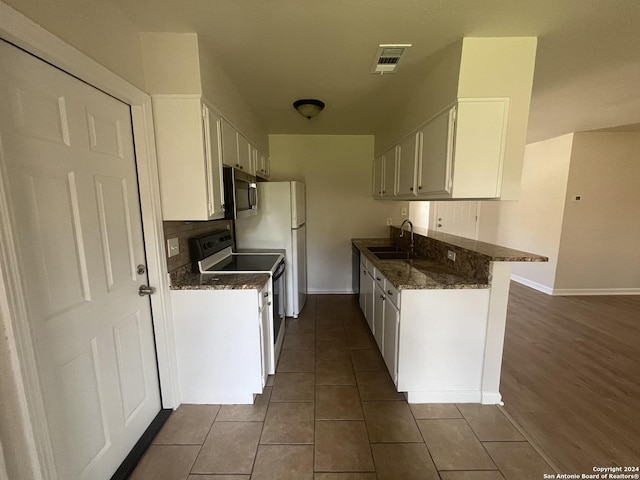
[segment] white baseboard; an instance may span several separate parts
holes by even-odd
[[[529,287],[544,293],[548,295],[553,295],[554,293],[553,289],[544,285],[525,278],[511,273],[511,280]]]
[[[604,288],[600,289],[554,289],[552,295],[557,296],[585,296],[608,295],[640,295],[640,288]]]
[[[552,296],[586,296],[609,295],[640,295],[640,288],[609,288],[587,289],[554,289],[514,274],[511,274],[511,280]]]
[[[479,391],[413,391],[411,392],[406,392],[405,395],[408,403],[482,403],[482,393]]]
[[[312,289],[308,289],[306,294],[315,295],[327,295],[332,294],[347,295],[351,295],[355,293],[352,289],[347,291],[343,290],[328,290]]]

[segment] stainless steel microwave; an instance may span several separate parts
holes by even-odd
[[[256,183],[255,177],[248,174],[229,167],[225,166],[223,171],[225,204],[225,218],[229,219],[233,219],[256,215],[258,206],[258,201]]]

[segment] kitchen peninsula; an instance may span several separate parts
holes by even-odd
[[[392,225],[389,238],[352,239],[352,244],[360,253],[360,305],[384,358],[398,391],[406,393],[408,401],[412,403],[469,403],[502,404],[499,387],[510,276],[510,262],[547,262],[546,257],[460,237],[436,232],[409,234]],[[403,253],[411,251],[412,242],[415,254],[402,259]]]

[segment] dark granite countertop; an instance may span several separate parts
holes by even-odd
[[[398,289],[482,289],[489,288],[488,280],[462,275],[446,265],[427,258],[415,258],[411,260],[381,260],[374,256],[366,247],[373,246],[381,246],[394,245],[389,238],[367,238],[363,239],[352,239],[352,242],[369,261]]]
[[[268,273],[227,273],[203,274],[191,272],[191,265],[187,265],[170,273],[170,290],[208,290],[253,289],[260,290],[268,283],[270,276]]]
[[[439,232],[429,231],[427,237],[453,246],[462,248],[466,250],[488,258],[490,261],[511,262],[547,262],[548,258],[543,256],[501,246],[457,236]]]

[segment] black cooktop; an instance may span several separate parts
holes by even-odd
[[[250,254],[232,255],[212,266],[207,269],[207,271],[241,272],[270,272],[274,266],[279,257],[279,254],[262,254],[256,255]]]

